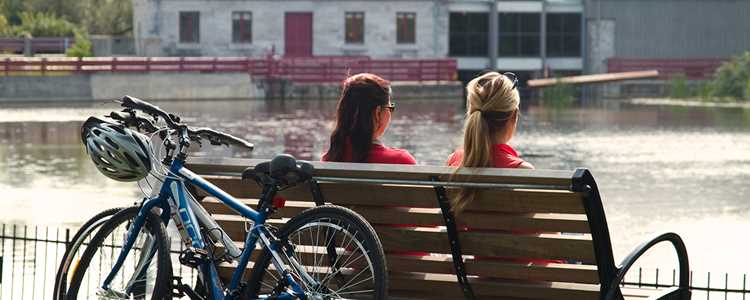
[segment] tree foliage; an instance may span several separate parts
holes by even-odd
[[[46,16],[54,15],[68,22],[76,25],[82,30],[89,34],[123,35],[128,34],[132,31],[132,2],[128,0],[0,0],[0,14],[4,15],[9,24],[16,25],[23,23],[22,15],[31,13],[37,16],[41,13]]]
[[[723,64],[717,71],[714,79],[711,84],[713,96],[724,97],[729,97],[737,99],[747,99],[748,86],[750,78],[750,51],[735,57]]]

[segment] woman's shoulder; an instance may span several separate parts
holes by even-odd
[[[407,150],[403,149],[390,147],[378,144],[374,144],[371,150],[369,161],[373,163],[401,164],[417,164],[416,160]]]
[[[521,166],[525,161],[519,157],[517,151],[507,144],[496,144],[493,155],[493,159],[495,167],[502,168],[517,168]]]

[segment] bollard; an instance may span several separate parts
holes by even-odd
[[[33,56],[32,46],[32,42],[31,38],[28,37],[24,38],[24,52],[23,50],[24,56],[29,57]]]

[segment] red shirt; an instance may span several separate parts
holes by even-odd
[[[525,161],[520,158],[515,150],[510,146],[506,144],[495,144],[493,147],[493,151],[492,155],[494,167],[499,168],[517,168]],[[458,167],[463,159],[463,150],[459,149],[452,153],[449,157],[447,163],[448,166]]]
[[[403,164],[416,165],[416,160],[408,151],[401,149],[388,147],[381,144],[376,144],[372,144],[366,163],[398,164]],[[352,162],[352,153],[351,146],[347,144],[344,154],[344,159],[340,162]],[[330,161],[325,152],[320,160],[324,161]]]

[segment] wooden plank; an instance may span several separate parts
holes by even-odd
[[[549,282],[539,283],[516,281],[506,281],[471,278],[469,280],[475,294],[480,299],[487,299],[484,297],[509,297],[535,299],[599,299],[599,285],[569,283]],[[391,274],[389,280],[389,288],[396,291],[437,292],[442,295],[442,299],[461,299],[463,296],[453,275],[441,274],[416,274]]]
[[[524,264],[498,261],[478,260],[471,258],[465,258],[465,264],[468,275],[506,279],[540,281],[566,282],[598,284],[599,280],[596,266],[590,265],[562,264]],[[387,254],[388,270],[394,272],[410,272],[423,273],[454,274],[454,269],[451,257],[447,255],[441,256],[415,256]]]
[[[589,233],[589,226],[585,215],[569,214],[525,214],[489,213],[468,211],[461,214],[459,220],[459,226],[473,229],[515,231],[563,232],[578,233]],[[418,226],[442,226],[444,223],[441,211],[436,208],[419,208],[349,205],[344,205],[361,215],[372,224],[408,224]],[[313,202],[303,201],[287,201],[285,207],[276,211],[272,217],[289,218],[295,216],[305,210],[315,206]],[[236,214],[235,212],[215,198],[207,196],[201,203],[211,214]],[[251,207],[256,207],[259,200],[251,199],[241,199],[242,202]]]
[[[467,211],[525,213],[549,213],[586,214],[581,193],[555,190],[505,189],[489,189],[482,191],[476,199],[466,207]],[[437,202],[434,188],[426,186],[396,185],[379,185],[320,182],[320,187],[326,202],[339,205],[400,206],[437,208]],[[235,197],[242,198],[258,198],[262,189],[253,182],[224,177],[206,177],[215,185]],[[278,193],[290,201],[313,201],[309,184],[303,184]],[[449,197],[453,197],[458,189],[448,188]]]
[[[460,232],[459,237],[464,254],[470,255],[527,259],[574,260],[590,264],[595,262],[592,240],[588,239],[552,234],[528,235],[519,235],[499,233],[475,232]],[[436,228],[399,228],[380,226],[374,226],[386,251],[421,251],[435,253],[450,253],[446,233]]]
[[[649,70],[647,71],[636,71],[612,73],[597,74],[573,76],[555,78],[533,79],[527,82],[528,87],[533,88],[553,86],[558,83],[569,84],[577,84],[596,83],[617,81],[637,79],[654,78],[659,76],[659,70]]]
[[[464,254],[470,255],[527,259],[574,260],[589,264],[594,264],[595,260],[592,241],[586,236],[572,236],[553,234],[526,235],[505,233],[477,232],[461,232],[459,236]],[[374,225],[385,251],[390,252],[399,252],[410,251],[440,253],[450,253],[446,234],[442,229],[421,227],[413,228],[404,228]],[[227,218],[218,215],[216,219],[219,224],[234,241],[242,241],[245,236],[245,226],[237,226],[239,218]],[[269,220],[270,224],[279,220]]]
[[[423,180],[428,181],[435,177],[442,181],[452,180],[460,182],[551,185],[560,186],[570,186],[574,171],[537,170],[488,168],[465,169],[455,172],[455,168],[440,166],[423,166],[379,164],[338,163],[336,162],[311,162],[315,168],[314,176],[374,179]],[[198,157],[189,158],[187,167],[198,174],[225,173],[230,173],[238,176],[246,168],[268,160],[263,159],[216,158]]]

